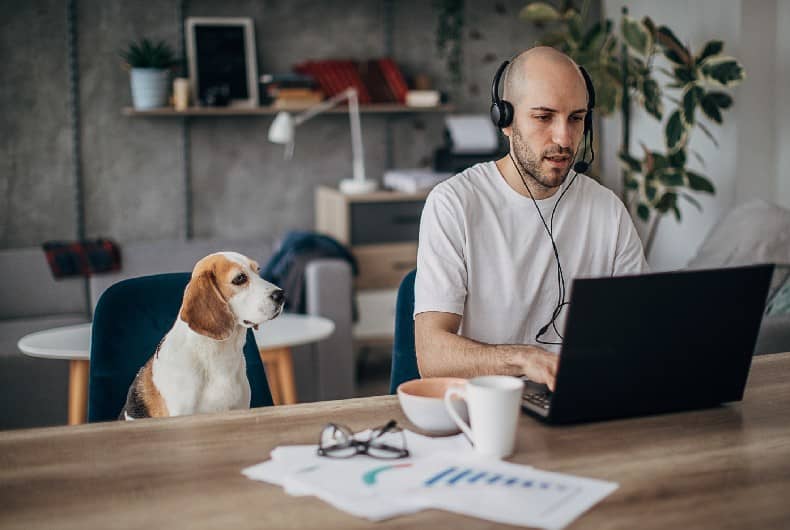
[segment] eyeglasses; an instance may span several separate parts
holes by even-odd
[[[397,424],[396,420],[390,420],[386,425],[372,429],[368,440],[357,440],[354,433],[346,426],[333,423],[329,423],[322,429],[317,452],[319,456],[335,458],[349,458],[358,454],[362,454],[381,459],[395,459],[409,457],[409,452],[406,446],[406,439],[402,429]],[[390,433],[385,442],[382,438],[386,433]]]

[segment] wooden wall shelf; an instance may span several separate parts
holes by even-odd
[[[131,107],[124,107],[122,111],[123,115],[133,117],[173,117],[196,116],[236,116],[273,115],[283,110],[290,112],[299,112],[307,108],[291,108],[257,107],[253,108],[245,107],[193,107],[183,111],[177,111],[170,107],[147,110],[136,110]],[[448,104],[431,107],[413,107],[400,104],[384,103],[360,105],[360,112],[370,114],[399,114],[422,113],[443,113],[455,111],[454,106]],[[344,105],[324,111],[328,114],[347,114],[348,110]]]

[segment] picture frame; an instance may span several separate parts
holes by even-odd
[[[253,20],[248,17],[188,17],[185,22],[186,28],[186,45],[192,101],[197,106],[215,106],[258,107],[258,88],[257,60]]]

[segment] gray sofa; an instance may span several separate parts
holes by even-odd
[[[68,378],[69,368],[65,361],[32,358],[19,353],[16,342],[25,334],[49,328],[86,322],[90,320],[84,278],[72,278],[56,281],[52,276],[41,247],[0,250],[0,362],[0,429],[66,424]]]
[[[15,281],[4,281],[0,288],[0,384],[0,429],[65,424],[68,374],[68,362],[29,358],[18,351],[16,343],[21,336],[42,329],[89,321],[89,316],[101,295],[110,285],[127,278],[159,273],[189,271],[200,258],[213,252],[224,250],[238,251],[265,264],[273,250],[273,242],[262,239],[234,240],[197,240],[147,241],[122,244],[122,271],[92,276],[88,281],[89,297],[82,278],[54,281],[40,247],[0,251],[0,273]],[[294,367],[299,401],[308,401],[353,397],[355,380],[351,332],[352,320],[352,275],[350,266],[340,259],[315,259],[305,268],[305,300],[307,313],[326,317],[335,322],[335,333],[319,343],[293,348]]]
[[[790,313],[787,309],[788,302],[780,303],[779,297],[786,297],[790,291],[790,210],[763,200],[752,200],[740,205],[728,212],[718,221],[687,265],[691,269],[731,267],[773,262],[776,266],[769,293],[767,307],[762,322],[755,349],[755,355],[790,351]]]

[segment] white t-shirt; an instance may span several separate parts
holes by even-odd
[[[534,344],[537,331],[549,322],[558,300],[557,266],[551,242],[531,198],[522,196],[510,187],[493,161],[474,166],[436,186],[429,194],[421,217],[415,289],[415,315],[429,310],[462,315],[459,334],[480,342],[492,344]],[[648,270],[641,244],[628,212],[613,192],[584,175],[579,175],[561,201],[554,216],[553,231],[566,284],[566,301],[570,301],[570,290],[573,278],[635,274]],[[551,197],[537,202],[547,224],[551,222],[552,208],[572,179],[571,173],[562,188]],[[561,342],[552,328],[540,338],[545,341]],[[562,333],[568,305],[557,320],[557,329]],[[542,346],[557,352],[560,346]]]

